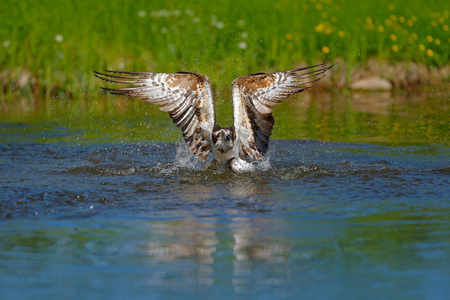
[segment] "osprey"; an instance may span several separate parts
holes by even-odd
[[[182,131],[184,139],[192,153],[204,161],[211,151],[214,156],[214,161],[227,163],[235,171],[251,170],[252,166],[248,162],[261,159],[268,151],[269,140],[274,124],[274,119],[272,115],[272,106],[279,104],[283,99],[312,87],[314,82],[320,80],[332,66],[319,65],[268,74],[258,73],[236,78],[232,83],[232,94],[234,117],[233,127],[223,128],[216,124],[212,88],[209,78],[202,74],[190,72],[162,73],[116,71],[94,72],[96,77],[109,82],[132,85],[132,87],[115,89],[111,88],[101,88],[114,94],[141,98],[146,101],[160,106],[160,110],[168,112],[173,121]]]

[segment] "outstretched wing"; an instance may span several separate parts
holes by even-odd
[[[137,72],[107,71],[100,73],[94,71],[95,76],[101,79],[109,82],[134,85],[132,87],[115,89],[109,88],[101,88],[115,94],[141,98],[146,101],[160,106],[160,110],[168,112],[174,123],[182,130],[184,138],[192,153],[205,160],[211,148],[211,135],[215,120],[212,88],[209,78],[203,74],[182,72],[178,73],[159,73]]]
[[[267,152],[269,139],[274,125],[274,120],[271,107],[280,103],[291,95],[301,92],[312,87],[314,82],[319,80],[325,76],[325,72],[332,67],[322,64],[303,68],[269,74],[261,73],[244,76],[235,79],[232,84],[233,94],[234,124],[238,141],[240,144],[240,156],[251,160],[255,159],[259,159]]]

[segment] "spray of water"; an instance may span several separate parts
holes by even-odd
[[[167,168],[163,168],[160,173],[167,174],[173,174],[179,172],[180,170],[184,170],[199,171],[205,169],[209,162],[205,162],[201,160],[191,153],[186,144],[182,142],[178,142],[177,145],[176,153],[173,164],[172,162]]]
[[[184,168],[196,170],[201,170],[205,168],[207,164],[207,162],[201,160],[190,152],[186,143],[180,142],[179,142],[177,146],[176,155],[174,160],[174,164],[178,166],[180,168]]]
[[[161,173],[168,174],[173,174],[183,170],[194,171],[203,171],[214,170],[220,173],[224,172],[231,171],[225,164],[215,165],[217,164],[212,164],[213,158],[211,154],[206,161],[201,160],[190,152],[190,151],[185,143],[179,142],[177,145],[176,154],[173,162],[168,167],[161,170]],[[236,171],[244,173],[247,172],[268,171],[271,167],[268,155],[261,160],[249,163],[241,160],[237,160],[238,167]]]

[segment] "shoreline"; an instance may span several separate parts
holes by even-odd
[[[331,69],[327,75],[315,84],[314,90],[329,90],[372,91],[415,91],[432,89],[447,90],[450,79],[450,64],[432,67],[419,63],[407,61],[390,63],[385,60],[371,58],[365,63],[360,63],[352,65],[341,59],[336,60],[337,64]],[[8,101],[14,98],[19,98],[27,97],[35,99],[44,98],[66,97],[70,99],[78,97],[87,97],[91,88],[96,88],[101,86],[86,75],[78,81],[87,83],[83,85],[73,82],[67,82],[63,84],[45,84],[46,79],[35,76],[25,68],[18,67],[13,69],[7,69],[0,71],[1,91],[2,97]],[[292,67],[294,68],[308,66],[305,62]],[[217,86],[218,92],[225,87]],[[73,91],[79,89],[84,95]]]
[[[359,91],[393,91],[397,90],[404,91],[416,91],[431,88],[447,90],[450,79],[450,64],[440,66],[430,67],[424,64],[409,61],[399,62],[389,62],[380,59],[372,58],[363,64],[359,63],[350,68],[347,62],[338,60],[338,64],[330,70],[330,75],[325,77],[316,84],[318,88],[327,90],[332,89]]]

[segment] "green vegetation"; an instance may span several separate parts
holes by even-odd
[[[271,139],[309,139],[333,142],[353,142],[385,144],[395,146],[417,146],[434,144],[449,145],[448,99],[441,93],[401,94],[381,93],[374,95],[358,93],[328,93],[305,93],[294,96],[274,108],[275,125]],[[182,141],[181,130],[174,125],[167,113],[159,111],[158,107],[144,102],[139,99],[119,97],[99,97],[98,91],[93,91],[91,99],[62,100],[50,101],[38,110],[24,110],[22,105],[9,105],[7,114],[0,115],[0,143],[56,143],[60,142],[75,143],[137,143]],[[218,125],[232,126],[232,113],[225,106],[217,109]]]
[[[208,74],[220,94],[228,88],[233,78],[249,73],[289,69],[303,63],[315,63],[319,61],[343,61],[350,69],[357,64],[364,64],[370,56],[389,61],[415,61],[431,66],[448,65],[450,55],[449,10],[446,1],[421,1],[399,0],[386,1],[328,0],[279,1],[265,0],[236,2],[220,0],[154,1],[141,0],[125,1],[116,0],[102,1],[70,0],[53,1],[37,0],[3,0],[0,5],[0,76],[4,98],[8,99],[45,97],[92,97],[93,92],[101,83],[93,77],[92,70],[115,69],[164,72],[195,71]]]

